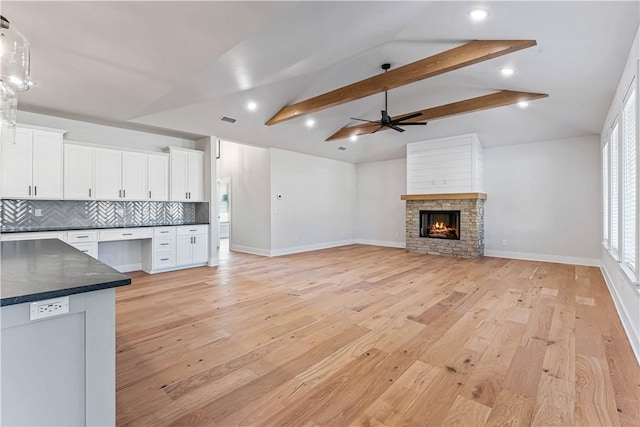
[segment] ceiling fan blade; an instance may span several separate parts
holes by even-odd
[[[415,121],[420,121],[433,120],[478,111],[509,105],[522,101],[528,101],[548,97],[548,94],[524,92],[502,90],[491,94],[426,109],[419,111],[422,115]],[[360,135],[370,133],[370,129],[368,124],[342,128],[325,140],[327,141],[341,139],[348,137],[354,134]],[[407,125],[411,123],[402,123],[402,125]]]
[[[285,106],[264,124],[271,125],[355,100],[412,83],[444,73],[458,69],[536,45],[536,40],[474,40],[463,45],[394,69],[387,72],[331,91],[297,103]]]
[[[391,122],[396,124],[400,122],[418,117],[422,115],[422,113],[421,112],[417,112],[415,113],[402,116],[401,116],[392,120],[393,121]]]
[[[389,126],[387,126],[391,129],[395,130],[399,132],[405,132],[405,130],[397,126],[393,125]]]
[[[368,132],[372,134],[377,132],[383,128],[385,126],[381,125],[379,127],[371,132]]]
[[[375,121],[363,119],[357,118],[350,118],[350,120],[362,121],[364,122],[375,123],[379,123],[379,121]]]
[[[427,122],[402,122],[400,123],[396,123],[396,125],[400,126],[404,126],[421,125],[426,125],[429,123]]]

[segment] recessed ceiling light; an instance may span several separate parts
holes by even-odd
[[[307,127],[311,128],[312,127],[315,125],[315,120],[310,118],[308,119],[307,119],[305,123]]]
[[[257,108],[257,104],[254,102],[252,101],[247,104],[247,109],[250,111],[255,111]]]
[[[354,142],[358,139],[358,135],[351,135],[350,139],[353,143]]]
[[[515,70],[513,68],[505,67],[500,70],[500,71],[503,76],[510,76],[514,74],[515,72]]]
[[[487,10],[481,9],[473,9],[469,14],[472,20],[477,21],[481,21],[485,19],[489,16],[489,12]]]
[[[527,101],[520,101],[519,103],[518,101],[518,106],[521,108],[525,108],[529,105]]]

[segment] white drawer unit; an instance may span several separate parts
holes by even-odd
[[[70,245],[84,253],[96,259],[98,259],[98,243],[99,242],[95,241],[94,242],[80,243],[70,243]]]
[[[198,225],[178,226],[176,227],[178,236],[192,235],[207,234],[208,230],[208,225]]]
[[[175,237],[154,237],[153,242],[154,250],[158,253],[164,253],[171,252],[175,250]]]
[[[175,237],[176,233],[176,227],[174,226],[167,226],[163,227],[155,227],[154,230],[154,237]]]
[[[84,231],[71,231],[67,233],[67,243],[78,243],[97,242],[98,231],[94,230],[86,230]]]
[[[174,268],[176,265],[175,254],[171,253],[159,253],[155,255],[153,261],[153,270],[157,270],[170,269]]]
[[[100,242],[107,241],[137,240],[140,239],[151,239],[153,236],[153,227],[146,227],[144,228],[126,228],[118,229],[100,230],[98,235],[98,239]]]

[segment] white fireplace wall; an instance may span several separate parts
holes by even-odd
[[[485,206],[485,255],[595,265],[599,265],[600,218],[599,175],[599,136],[589,136],[519,145],[485,148],[484,153],[485,188],[488,197]]]

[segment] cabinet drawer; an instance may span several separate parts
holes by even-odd
[[[157,253],[168,253],[172,252],[175,246],[175,239],[170,237],[164,237],[158,238],[157,236],[154,240],[154,248]]]
[[[176,227],[172,226],[168,227],[158,227],[154,228],[154,236],[157,237],[172,237],[176,235]]]
[[[153,269],[157,269],[175,267],[176,265],[175,256],[172,254],[156,254],[154,258],[154,262]]]
[[[0,235],[0,241],[18,241],[23,240],[46,239],[58,239],[66,242],[66,232],[26,232],[24,233],[9,233]]]
[[[97,241],[97,231],[92,230],[90,231],[71,231],[67,233],[67,243],[74,243],[93,242]]]
[[[88,243],[79,243],[71,244],[71,246],[92,257],[96,259],[98,258],[98,243],[96,242],[90,242]]]
[[[189,235],[206,234],[208,231],[208,225],[203,225],[181,226],[176,227],[177,229],[177,235],[180,236]]]
[[[98,241],[118,241],[125,240],[148,239],[153,237],[153,228],[130,228],[128,229],[106,230],[100,230]]]

